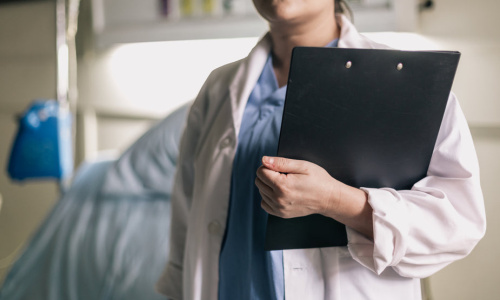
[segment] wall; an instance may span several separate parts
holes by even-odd
[[[0,285],[10,265],[6,257],[16,252],[36,229],[40,222],[56,200],[58,192],[56,184],[52,182],[41,182],[21,184],[12,183],[6,174],[7,162],[12,141],[17,129],[16,116],[20,114],[34,98],[54,98],[56,91],[55,18],[54,1],[38,1],[26,3],[13,3],[0,5],[0,160],[0,193],[3,198],[3,206],[0,213]]]
[[[430,282],[433,299],[445,300],[476,299],[498,299],[500,288],[498,281],[500,277],[500,260],[496,257],[500,251],[500,224],[498,216],[500,204],[497,200],[497,188],[500,175],[500,99],[500,87],[498,80],[500,73],[500,21],[497,16],[500,6],[500,2],[496,0],[479,0],[473,1],[459,0],[435,0],[435,8],[420,15],[420,33],[437,43],[442,49],[457,50],[463,52],[453,89],[457,95],[468,120],[473,135],[481,169],[481,182],[485,199],[488,226],[486,236],[468,257],[453,264],[431,277]]]

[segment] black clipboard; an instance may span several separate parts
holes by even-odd
[[[410,188],[426,175],[448,99],[460,56],[460,52],[329,48],[298,47],[293,50],[277,156],[305,160],[318,164],[327,170],[331,176],[346,184],[356,187],[391,187],[398,190]],[[266,250],[315,248],[348,245],[345,225],[324,216],[316,214],[299,218],[285,219],[270,215],[268,219],[265,246]]]

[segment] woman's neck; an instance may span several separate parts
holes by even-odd
[[[270,24],[270,33],[272,41],[273,68],[278,82],[279,87],[286,85],[289,71],[292,49],[297,46],[323,47],[333,40],[339,37],[339,30],[335,18],[330,15],[329,17],[316,19],[312,22],[301,24]]]

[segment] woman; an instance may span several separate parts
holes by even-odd
[[[253,0],[257,11],[269,22],[269,33],[256,45],[247,58],[219,68],[210,75],[191,109],[181,144],[178,171],[172,200],[173,212],[169,262],[157,286],[158,290],[173,299],[421,299],[419,278],[429,276],[450,263],[467,255],[485,233],[485,218],[476,157],[465,119],[454,96],[450,97],[427,176],[408,191],[396,191],[392,189],[359,189],[347,186],[331,177],[320,167],[311,163],[269,156],[276,153],[284,97],[292,48],[296,46],[322,46],[352,48],[384,48],[359,34],[345,16],[339,12],[342,6],[340,1],[322,0],[289,0],[279,1]],[[348,247],[290,250],[265,252],[263,246],[267,213],[287,218],[320,213],[347,225]]]

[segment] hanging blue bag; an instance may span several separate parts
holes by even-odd
[[[8,172],[11,178],[15,180],[52,178],[61,180],[66,178],[72,173],[73,165],[73,159],[71,133],[71,115],[68,109],[62,109],[57,101],[53,100],[35,100],[27,110],[22,115],[19,122],[19,128],[11,152],[8,168]]]

